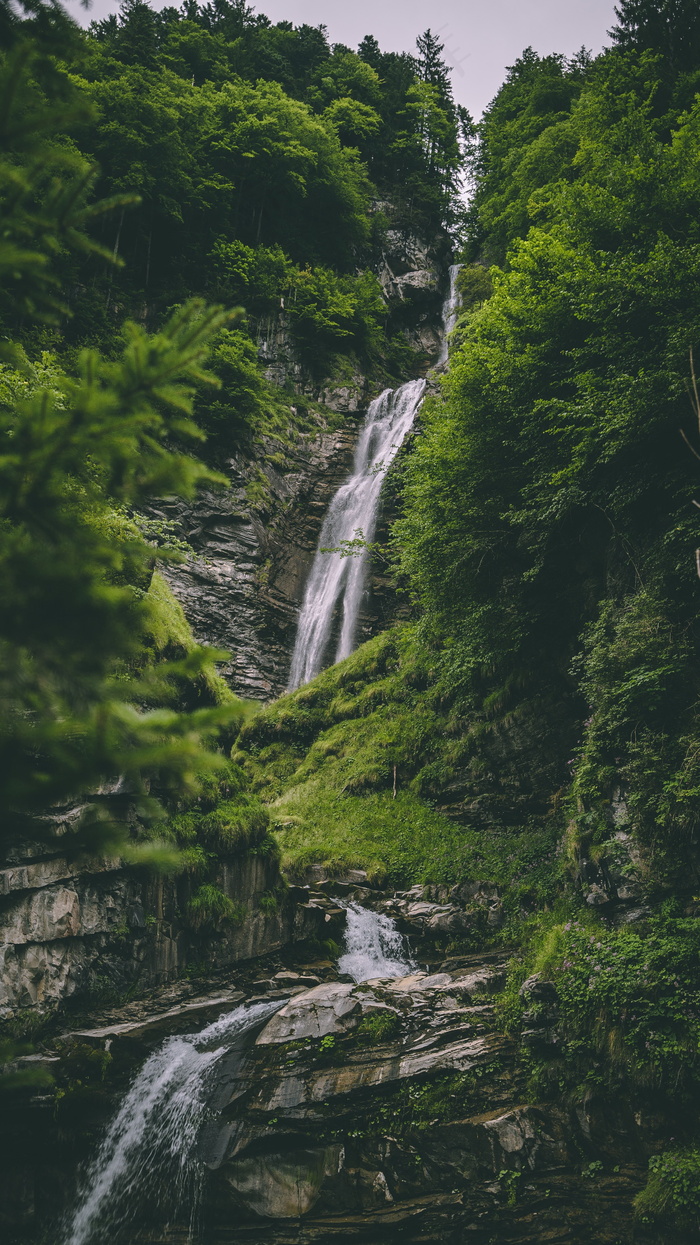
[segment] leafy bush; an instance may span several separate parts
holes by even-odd
[[[661,1089],[672,1098],[694,1100],[700,1090],[700,919],[654,917],[640,927],[606,928],[589,913],[565,922],[545,921],[533,939],[526,961],[515,969],[509,993],[511,1003],[501,1007],[512,1028],[517,1021],[517,1011],[532,1005],[515,1002],[519,982],[534,971],[555,982],[559,998],[558,1056],[563,1059],[567,1078]]]
[[[390,1041],[400,1032],[401,1024],[400,1018],[397,1014],[390,1011],[379,1011],[373,1013],[362,1020],[356,1031],[358,1041],[370,1045],[376,1045]]]
[[[635,1214],[644,1222],[663,1220],[682,1230],[700,1231],[700,1150],[696,1148],[671,1150],[650,1159],[648,1184],[634,1199]]]

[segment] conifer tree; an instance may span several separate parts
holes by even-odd
[[[418,76],[420,80],[437,88],[441,101],[452,101],[452,93],[449,68],[443,57],[444,45],[434,33],[428,28],[416,41],[418,50],[417,67]]]
[[[625,51],[634,49],[655,51],[662,54],[673,72],[689,71],[700,67],[700,6],[696,0],[621,0],[614,10],[619,23],[609,32],[616,45]]]
[[[156,555],[131,516],[150,496],[191,495],[199,482],[217,477],[177,446],[200,435],[191,418],[194,386],[208,379],[203,367],[210,342],[229,317],[196,301],[178,310],[160,332],[150,336],[140,325],[125,325],[118,358],[103,359],[95,350],[83,350],[71,375],[51,359],[32,360],[6,333],[0,357],[0,743],[0,835],[12,834],[30,818],[32,836],[40,834],[42,813],[54,802],[84,798],[106,780],[125,780],[132,799],[145,795],[155,778],[157,789],[196,790],[197,776],[220,763],[206,742],[232,711],[213,708],[182,714],[172,707],[177,685],[206,676],[213,656],[195,645],[184,660],[160,665],[147,655],[154,605],[147,595]],[[66,309],[53,264],[58,252],[75,250],[106,254],[85,232],[92,216],[115,207],[115,200],[90,204],[93,167],[59,140],[66,116],[45,103],[30,74],[36,49],[26,40],[0,63],[0,258],[5,326],[37,318],[56,323]],[[95,818],[115,846],[125,830],[98,798],[91,801]]]

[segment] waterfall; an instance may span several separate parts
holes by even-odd
[[[170,1037],[147,1060],[131,1085],[85,1176],[78,1203],[65,1230],[62,1245],[131,1245],[136,1226],[155,1213],[161,1223],[184,1217],[193,1232],[201,1198],[204,1169],[196,1144],[209,1114],[209,1100],[215,1087],[213,1070],[237,1038],[269,1017],[283,1005],[280,1001],[239,1007],[195,1035]]]
[[[330,661],[337,662],[348,656],[355,647],[357,625],[366,584],[369,556],[367,548],[343,556],[326,553],[323,549],[339,549],[341,542],[354,541],[360,532],[365,543],[370,544],[374,538],[384,473],[393,460],[413,423],[424,393],[426,381],[417,378],[393,390],[387,389],[370,404],[355,453],[352,472],[333,497],[324,521],[301,608],[292,658],[288,690],[292,691],[313,679]],[[448,336],[456,322],[459,306],[457,287],[458,264],[450,268],[449,290],[443,309],[443,341],[437,366],[447,362]]]
[[[450,267],[449,272],[449,291],[443,309],[443,336],[440,354],[437,364],[439,366],[447,362],[449,350],[449,338],[456,325],[461,301],[457,286],[457,280],[461,265],[457,264]]]
[[[288,688],[293,690],[315,677],[326,664],[334,627],[340,625],[333,661],[338,662],[353,652],[357,624],[366,579],[368,552],[365,548],[358,554],[343,557],[322,552],[324,548],[337,548],[342,541],[352,541],[360,530],[367,544],[374,538],[383,474],[394,458],[413,422],[424,392],[425,380],[407,382],[395,391],[388,389],[370,404],[355,454],[352,474],[338,490],[332,500],[321,530],[318,547],[307,584],[299,620]]]
[[[347,923],[345,937],[345,952],[338,961],[339,972],[350,975],[357,983],[375,978],[394,978],[404,976],[415,970],[416,964],[409,957],[404,939],[397,929],[393,920],[387,916],[368,910],[354,901],[345,905],[347,909]]]

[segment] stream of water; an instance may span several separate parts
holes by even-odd
[[[213,1104],[220,1079],[225,1080],[223,1058],[248,1030],[261,1025],[285,1004],[283,999],[248,1006],[242,1005],[194,1035],[169,1037],[145,1062],[125,1096],[83,1180],[78,1199],[61,1235],[61,1245],[132,1245],[136,1229],[145,1223],[188,1225],[190,1241],[197,1239],[197,1223],[206,1171],[199,1145],[204,1130],[217,1113]],[[415,968],[392,919],[349,902],[345,950],[338,967],[359,982],[375,977],[399,977]]]
[[[364,547],[346,556],[324,550],[339,550],[342,541],[352,541],[359,536],[369,545],[374,537],[384,473],[394,458],[413,422],[424,393],[425,381],[419,378],[394,390],[387,389],[370,405],[356,449],[352,473],[333,497],[321,530],[318,547],[307,583],[298,625],[289,681],[289,691],[308,682],[326,666],[335,639],[333,661],[339,662],[353,651],[361,603],[365,589],[369,555]]]
[[[194,1239],[205,1173],[197,1144],[215,1111],[212,1105],[223,1058],[248,1030],[264,1022],[284,1004],[278,1001],[239,1007],[195,1035],[170,1037],[147,1059],[124,1098],[85,1176],[75,1207],[64,1227],[60,1245],[131,1245],[136,1227],[144,1221],[189,1224],[190,1239]],[[357,445],[352,473],[334,496],[323,524],[302,607],[291,668],[290,690],[310,681],[328,662],[331,650],[337,662],[353,651],[368,567],[368,550],[362,546],[358,556],[342,557],[321,552],[361,535],[368,545],[374,538],[383,476],[412,425],[425,391],[425,380],[418,379],[383,393],[371,404]],[[348,902],[345,950],[339,961],[339,970],[358,981],[405,976],[416,968],[392,919]],[[458,265],[450,269],[450,289],[443,311],[444,340],[438,364],[447,360],[448,336],[455,324],[459,304],[456,285]]]
[[[450,267],[449,272],[449,291],[443,309],[443,335],[441,349],[438,361],[438,366],[446,363],[448,359],[450,335],[456,326],[461,300],[457,284],[457,280],[461,265],[457,264]]]
[[[405,940],[390,917],[369,910],[354,902],[345,905],[347,910],[347,922],[345,938],[345,951],[338,961],[339,971],[350,976],[358,983],[376,978],[395,978],[407,975],[414,971],[418,965],[410,957]]]
[[[189,1222],[191,1232],[195,1229],[205,1171],[198,1154],[197,1141],[208,1114],[208,1103],[215,1084],[217,1065],[237,1038],[275,1013],[284,1003],[277,1001],[249,1006],[241,1006],[194,1035],[170,1037],[147,1059],[124,1098],[84,1178],[82,1190],[64,1232],[61,1245],[120,1245],[134,1240],[130,1229],[145,1216],[164,1222]]]
[[[291,665],[288,690],[294,690],[313,679],[330,661],[340,662],[354,650],[359,617],[367,580],[369,550],[361,544],[353,550],[343,543],[360,539],[368,546],[374,539],[384,476],[413,424],[425,391],[426,380],[418,379],[406,383],[395,390],[387,389],[370,404],[356,449],[352,472],[333,497],[321,530],[318,546],[306,586],[299,619]],[[443,307],[443,340],[437,367],[448,359],[448,338],[456,323],[459,306],[457,283],[459,264],[450,268],[449,292]]]

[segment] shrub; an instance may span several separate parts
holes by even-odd
[[[399,1033],[401,1025],[400,1016],[390,1011],[379,1011],[364,1018],[358,1027],[357,1034],[358,1040],[369,1045],[377,1045],[391,1040]]]
[[[643,1222],[663,1218],[672,1220],[675,1226],[681,1229],[700,1230],[700,1149],[688,1148],[669,1151],[661,1155],[652,1157],[649,1162],[649,1178],[646,1186],[634,1199],[634,1210]]]
[[[204,884],[196,891],[187,904],[187,919],[190,926],[197,932],[202,931],[206,927],[218,931],[227,925],[239,925],[245,920],[246,910],[244,905],[233,900],[217,887],[210,884]]]

